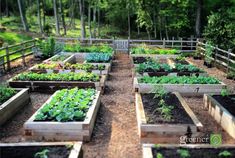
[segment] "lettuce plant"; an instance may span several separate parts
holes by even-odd
[[[0,85],[0,105],[6,101],[14,95],[16,94],[16,91],[14,89],[6,87],[7,86]]]
[[[99,53],[91,53],[87,55],[86,55],[85,59],[87,62],[102,63],[109,62],[110,61],[112,57],[111,54]]]

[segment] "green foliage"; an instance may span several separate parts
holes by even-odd
[[[64,74],[63,73],[59,73],[41,74],[29,72],[24,72],[26,73],[22,73],[14,77],[13,80],[18,81],[81,81],[86,82],[91,81],[95,82],[99,81],[99,75],[92,73],[76,73],[72,72]]]
[[[2,104],[14,95],[16,94],[16,91],[14,89],[6,87],[7,86],[1,85],[0,86],[0,106]]]
[[[211,77],[197,76],[199,77],[193,76],[189,76],[191,77],[185,76],[168,76],[154,77],[144,76],[140,78],[137,80],[141,83],[161,84],[218,84],[221,82],[218,79]]]
[[[222,48],[225,49],[234,48],[235,36],[235,24],[234,11],[226,6],[226,9],[225,7],[221,8],[216,12],[212,12],[210,16],[208,16],[208,23],[204,31],[204,35],[207,41],[211,41],[213,45],[217,45]]]
[[[227,158],[232,157],[232,153],[226,150],[221,152],[217,155],[222,158]]]
[[[172,111],[174,108],[174,106],[168,105],[167,105],[163,99],[161,99],[158,104],[159,107],[157,109],[161,114],[164,119],[168,121],[169,121],[173,118]]]
[[[89,47],[85,46],[81,46],[80,44],[66,44],[64,47],[64,51],[67,52],[80,52],[95,53],[111,53],[113,52],[113,48],[107,45],[96,46],[94,45]]]
[[[49,151],[48,149],[45,149],[39,152],[35,153],[34,158],[48,158],[47,153],[48,155]]]
[[[168,72],[172,71],[172,69],[168,64],[164,64],[153,62],[147,62],[140,64],[136,67],[136,71],[139,73],[150,72],[150,71],[157,72]]]
[[[164,157],[161,153],[157,153],[156,158],[164,158]]]
[[[152,93],[156,94],[154,96],[154,98],[159,98],[163,99],[166,98],[166,97],[168,93],[165,88],[161,85],[158,85],[154,86],[155,87],[151,90],[151,94]]]
[[[209,64],[211,64],[212,60],[213,59],[211,59],[213,54],[213,50],[214,50],[211,44],[210,43],[212,42],[208,42],[205,49],[205,61]]]
[[[221,91],[221,96],[225,97],[229,95],[230,95],[230,93],[229,89],[225,88],[224,87]]]
[[[184,149],[178,149],[177,152],[180,156],[180,158],[190,158],[190,154],[188,150]]]
[[[46,23],[43,27],[43,29],[44,33],[48,36],[52,33],[52,29],[51,25],[47,24]]]
[[[38,42],[38,46],[42,52],[43,53],[43,57],[46,58],[52,57],[54,55],[55,47],[55,39],[52,37],[50,37],[46,40],[39,40]]]
[[[134,54],[155,54],[170,55],[179,54],[179,51],[175,49],[157,49],[149,48],[145,46],[141,46],[139,47],[135,47],[131,49],[131,53]]]
[[[96,91],[95,89],[82,89],[75,88],[68,90],[69,89],[64,89],[56,92],[56,93],[52,98],[49,103],[48,103],[39,111],[35,117],[35,121],[56,121],[60,122],[77,121],[82,121],[85,119],[87,111],[88,111],[90,106],[91,106],[93,101],[95,97]]]
[[[202,72],[204,71],[199,68],[193,65],[189,64],[190,65],[179,64],[175,64],[175,68],[177,71],[184,72]]]
[[[6,31],[4,32],[0,32],[0,41],[3,40],[3,44],[6,45],[12,45],[18,43],[20,43],[24,41],[30,40],[33,38],[29,36],[24,34],[12,32]]]
[[[105,63],[110,62],[111,58],[112,60],[112,56],[111,54],[103,53],[90,53],[86,55],[85,58],[86,62],[90,62],[91,64],[91,62],[98,63]]]

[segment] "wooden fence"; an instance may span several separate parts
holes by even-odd
[[[32,40],[26,41],[18,44],[6,46],[1,48],[0,49],[1,54],[0,55],[0,67],[2,67],[6,70],[11,70],[11,62],[15,61],[19,59],[22,59],[22,63],[25,67],[26,65],[26,63],[25,58],[33,54],[32,49],[36,44],[36,39],[34,39]],[[2,52],[6,52],[3,55],[2,54],[1,56]]]
[[[233,51],[230,48],[228,51],[218,48],[218,46],[215,47],[199,41],[197,41],[197,46],[196,50],[202,55],[205,57],[210,58],[216,66],[221,66],[225,68],[226,68],[227,72],[231,70],[234,71],[235,71],[235,54],[231,52]],[[211,57],[206,56],[206,49],[207,47],[211,47],[213,51],[213,53]]]

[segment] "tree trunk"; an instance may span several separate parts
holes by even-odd
[[[8,0],[5,0],[6,7],[5,12],[6,10],[6,16],[9,17],[9,9]]]
[[[43,25],[45,28],[46,22],[45,9],[45,0],[42,0],[42,4],[43,16]]]
[[[98,5],[98,37],[100,37],[100,9]]]
[[[88,13],[88,20],[89,32],[89,36],[91,40],[92,37],[91,24],[91,4],[89,3],[91,3],[89,0]]]
[[[156,19],[156,11],[154,10],[153,20],[154,26],[154,37],[156,40],[157,36],[157,32]]]
[[[167,18],[165,16],[165,29],[166,39],[169,40],[168,30],[167,25]]]
[[[43,33],[43,30],[41,20],[41,9],[40,0],[37,0],[37,6],[38,18],[38,22],[40,30],[40,33]]]
[[[140,29],[138,25],[137,26],[137,34],[139,37],[140,33]]]
[[[81,21],[81,36],[82,40],[86,37],[85,30],[84,14],[83,7],[83,2],[82,4],[83,1],[82,0],[78,0],[79,2],[80,17]]]
[[[127,3],[128,7],[127,5],[128,13],[128,37],[131,38],[131,28],[130,15],[130,5],[129,0],[128,1],[128,5]]]
[[[95,6],[93,8],[93,20],[94,26],[93,37],[96,38],[96,3]]]
[[[70,27],[72,27],[74,30],[75,26],[74,13],[75,8],[76,4],[75,2],[74,4],[74,0],[69,1],[71,2],[70,7],[69,11],[70,9],[70,25],[69,23]]]
[[[26,18],[24,9],[22,8],[25,8],[21,6],[23,6],[22,0],[16,0],[18,1],[18,5],[21,18],[21,19],[23,26],[24,29],[27,33],[29,30],[27,22],[27,19]]]
[[[56,25],[56,35],[60,35],[60,30],[59,21],[58,14],[57,5],[57,1],[55,0],[53,0],[54,12],[55,21]]]
[[[162,41],[162,23],[161,16],[158,17],[159,23],[159,30],[160,38]]]
[[[0,0],[0,19],[2,19],[2,8],[1,10],[2,4],[1,6],[2,1]]]
[[[201,36],[201,18],[202,4],[202,0],[197,0],[197,9],[196,18],[196,22],[195,26],[196,36],[199,37]]]
[[[59,0],[60,10],[62,21],[62,23],[64,31],[64,35],[68,34],[67,33],[65,21],[64,12],[63,7],[62,0]]]

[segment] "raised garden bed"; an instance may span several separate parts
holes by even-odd
[[[136,101],[136,108],[138,128],[139,135],[142,142],[149,143],[153,143],[157,141],[172,141],[172,139],[177,139],[181,136],[187,134],[197,134],[197,131],[203,126],[189,107],[179,93],[175,92],[176,93],[169,93],[165,99],[164,97],[164,102],[167,107],[172,106],[171,113],[164,114],[163,111],[159,111],[160,108],[162,108],[161,102],[159,98],[154,98],[154,94],[150,93],[142,94],[144,93],[135,93]]]
[[[28,89],[26,88],[24,89],[14,89],[14,94],[8,99],[1,104],[0,105],[0,125],[2,125],[13,116],[24,106],[28,104],[30,99]],[[9,95],[9,92],[5,92],[8,93]]]
[[[185,95],[202,95],[205,93],[210,93],[219,94],[223,88],[226,88],[226,85],[224,83],[210,77],[200,77],[202,76],[197,77],[193,77],[183,76],[179,77],[171,76],[153,77],[150,77],[147,76],[139,78],[135,77],[134,80],[134,88],[136,92],[144,93],[148,93],[152,91],[152,89],[156,86],[163,86],[167,91],[172,92],[177,92],[181,93]],[[194,82],[190,83],[192,79],[196,82]],[[139,81],[144,79],[145,77],[145,81]],[[212,83],[206,83],[210,81]],[[146,82],[144,82],[148,80],[150,81]],[[155,81],[156,78],[156,83]],[[202,81],[204,82],[199,82]],[[216,81],[214,82],[211,81]]]
[[[78,73],[85,72],[90,72],[101,75],[107,75],[108,73],[108,68],[104,65],[93,65],[88,63],[86,64],[72,64],[68,63],[62,64],[56,63],[46,64],[42,63],[34,66],[29,69],[29,71],[36,73],[67,73],[74,72]]]
[[[11,87],[18,88],[30,88],[31,91],[40,91],[44,92],[46,91],[53,92],[59,89],[68,88],[78,87],[81,88],[95,88],[103,92],[105,86],[105,82],[107,78],[107,75],[102,75],[100,76],[96,74],[88,73],[78,73],[58,74],[53,73],[49,74],[45,74],[29,73],[24,73],[26,74],[21,74],[9,80],[8,82]]]
[[[210,145],[206,145],[202,144],[203,145],[170,145],[162,144],[158,145],[148,144],[143,144],[143,158],[212,158],[233,158],[235,155],[235,145],[221,145],[217,147],[214,147]]]
[[[211,95],[205,94],[204,97],[204,105],[207,109],[208,107],[208,111],[213,118],[217,121],[228,134],[234,138],[235,138],[235,94],[226,96],[218,95]]]
[[[82,142],[41,142],[35,143],[37,142],[32,143],[26,142],[28,143],[0,143],[0,156],[3,158],[34,158],[46,158],[46,156],[49,158],[82,158]]]
[[[35,112],[35,113],[24,125],[25,132],[26,138],[30,139],[43,140],[69,141],[73,141],[77,140],[84,141],[89,141],[91,137],[96,117],[100,104],[100,91],[96,91],[93,93],[94,90],[90,89],[85,90],[83,89],[79,89],[73,88],[75,89],[58,91],[44,104],[43,104],[41,108]],[[52,114],[48,116],[47,111],[48,107],[54,107],[50,110]],[[62,109],[59,113],[57,109]],[[61,104],[57,104],[58,100]],[[61,99],[63,98],[63,101],[59,101]]]
[[[70,54],[58,54],[56,55],[55,55],[52,57],[48,59],[43,61],[43,63],[53,63],[57,62],[61,63],[65,63],[70,60],[72,60],[70,59],[74,57]]]

